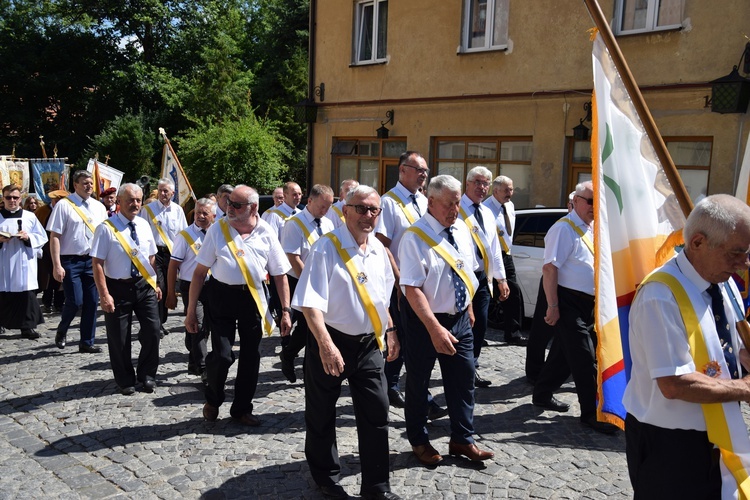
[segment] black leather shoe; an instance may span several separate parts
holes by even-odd
[[[597,432],[605,434],[610,435],[617,433],[619,429],[618,427],[612,424],[604,422],[599,422],[596,418],[596,416],[592,416],[586,419],[581,419],[581,424],[590,428]]]
[[[512,334],[505,336],[505,342],[509,344],[522,346],[526,346],[528,343],[528,338],[519,332],[516,332]]]
[[[79,352],[82,353],[89,353],[93,354],[97,353],[101,353],[102,351],[101,347],[100,347],[93,345],[90,346],[85,344],[81,344],[80,346],[79,344]]]
[[[432,401],[429,406],[427,419],[431,421],[439,419],[449,414],[448,408],[443,408],[433,401]]]
[[[388,397],[390,405],[396,408],[405,408],[405,401],[404,397],[401,392],[395,389],[388,389]]]
[[[143,388],[145,392],[149,393],[153,393],[157,385],[155,379],[151,377],[147,376],[145,380],[143,382]]]
[[[282,373],[290,383],[295,383],[297,379],[295,370],[294,365],[294,360],[284,356],[283,351],[280,353],[281,369]]]
[[[21,331],[21,335],[23,338],[32,339],[37,339],[41,336],[36,330],[32,329],[24,329]]]
[[[532,403],[533,405],[547,410],[561,412],[567,412],[571,406],[560,401],[553,396],[547,401],[542,400],[532,399]]]
[[[485,388],[490,386],[492,382],[486,379],[484,379],[477,374],[476,376],[475,374],[475,379],[474,384],[475,382],[475,387]]]
[[[67,343],[67,339],[66,334],[58,332],[55,337],[55,342],[56,346],[60,349],[64,349],[65,348]]]
[[[381,492],[361,493],[361,498],[368,500],[400,500],[401,498],[400,496],[392,492],[388,491],[389,492]]]
[[[350,498],[350,497],[343,488],[337,484],[327,486],[320,486],[320,491],[323,496],[327,498],[336,499],[346,499]]]
[[[127,395],[125,396],[133,395],[135,392],[135,388],[132,386],[129,386],[120,388],[121,395]]]

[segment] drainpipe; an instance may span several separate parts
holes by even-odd
[[[317,5],[317,0],[310,0],[309,29],[309,35],[308,56],[309,60],[308,67],[308,97],[314,101],[315,97],[314,90],[315,82],[316,27]],[[313,132],[314,122],[307,124],[307,150],[306,173],[306,189],[308,193],[312,186],[313,170]]]

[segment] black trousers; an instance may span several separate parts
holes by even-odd
[[[361,494],[390,491],[389,478],[388,403],[383,367],[384,360],[373,334],[362,339],[347,335],[328,326],[332,340],[340,352],[345,365],[344,373],[337,377],[325,374],[321,361],[318,344],[313,334],[309,335],[305,356],[305,413],[306,429],[305,452],[312,476],[318,485],[329,486],[338,483],[341,469],[336,441],[336,403],[340,395],[342,382],[346,379],[350,388],[357,429],[362,475]]]
[[[171,259],[171,254],[167,247],[157,247],[157,253],[155,256],[155,269],[157,277],[157,282],[162,290],[163,291],[162,298],[158,303],[158,313],[161,325],[162,325],[167,321],[168,310],[166,306],[166,297],[168,269],[169,263]]]
[[[294,308],[291,317],[292,323],[296,325],[290,336],[282,338],[282,355],[286,358],[294,360],[299,354],[299,353],[306,345],[309,334],[309,328],[303,313]],[[290,298],[294,295],[298,281],[298,279],[291,276],[287,275],[290,291]]]
[[[554,327],[555,335],[550,352],[534,387],[534,399],[549,400],[554,392],[563,384],[571,373],[576,389],[581,412],[581,419],[585,420],[596,414],[596,337],[593,331],[593,319],[594,297],[565,287],[558,286],[558,297],[560,317]]]
[[[240,344],[239,361],[234,389],[234,400],[230,409],[230,416],[238,418],[247,413],[252,413],[253,407],[252,401],[257,387],[260,362],[259,346],[262,336],[261,318],[256,304],[246,286],[242,285],[227,285],[212,278],[203,286],[208,288],[208,306],[205,312],[209,325],[212,350],[206,357],[206,370],[207,378],[206,401],[213,406],[218,407],[225,401],[225,385],[229,369],[235,359],[232,349],[237,334],[239,334]]]
[[[185,332],[185,346],[189,353],[188,360],[188,365],[202,372],[205,368],[205,359],[207,355],[207,340],[209,333],[209,329],[204,314],[204,306],[207,300],[207,287],[204,286],[199,297],[196,308],[196,314],[199,326],[199,332]],[[179,280],[179,288],[184,306],[186,309],[189,302],[189,292],[191,281]]]
[[[512,256],[503,252],[502,257],[506,273],[507,284],[509,288],[509,297],[500,303],[503,311],[504,333],[506,341],[510,340],[511,335],[519,332],[521,328],[522,310],[522,293],[518,283],[514,264]]]
[[[473,355],[475,369],[479,366],[478,359],[480,355],[488,324],[488,318],[489,306],[491,298],[487,275],[484,271],[474,272],[479,284],[472,300],[473,311],[475,316],[475,322],[472,327],[473,341]]]
[[[402,307],[399,307],[399,296],[395,287],[391,294],[389,310],[396,332],[400,345],[399,355],[395,360],[385,362],[384,372],[388,389],[399,390],[399,382],[401,370],[404,364],[404,359],[406,347],[406,337],[405,333],[406,329],[405,323],[403,319],[403,305],[406,301],[405,297],[401,298]]]
[[[546,347],[552,339],[554,335],[554,328],[545,322],[546,311],[548,305],[543,286],[543,277],[540,281],[534,314],[526,351],[525,372],[527,378],[534,380],[538,379],[545,361]]]
[[[629,473],[635,500],[643,500],[676,498],[685,499],[721,499],[721,476],[718,451],[708,439],[707,432],[693,430],[667,429],[640,422],[628,413],[625,422],[626,454]]]
[[[104,313],[109,355],[115,380],[119,387],[133,387],[136,381],[144,381],[147,376],[155,378],[159,362],[159,331],[160,325],[155,291],[145,279],[131,280],[116,280],[108,278],[106,280],[108,290],[114,301],[115,309],[113,313]],[[131,356],[131,330],[133,313],[137,318],[140,324],[138,339],[141,346],[136,369],[134,371]]]

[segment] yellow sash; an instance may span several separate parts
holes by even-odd
[[[329,232],[324,236],[330,239],[333,243],[348,271],[358,293],[360,299],[364,307],[373,326],[378,345],[381,351],[385,350],[385,345],[383,337],[384,333],[383,323],[380,317],[365,285],[367,278],[365,273],[358,268],[356,262],[348,252],[343,248],[339,239],[333,234]]]
[[[178,233],[184,237],[190,248],[197,257],[200,247],[187,229],[186,229]],[[207,273],[209,275],[211,275],[211,270],[209,269]]]
[[[732,435],[727,418],[729,415],[726,410],[739,413],[739,404],[731,403],[720,403],[702,404],[709,440],[720,449],[722,460],[733,476],[741,493],[740,498],[750,498],[750,482],[747,469],[739,456],[735,452],[735,444],[732,439]],[[711,361],[700,323],[687,292],[678,279],[670,273],[662,271],[655,271],[644,279],[643,284],[650,282],[658,282],[664,284],[670,289],[676,300],[684,323],[688,342],[696,368],[707,366]],[[747,440],[747,433],[743,423],[741,425],[742,435],[741,439]],[[739,421],[742,422],[742,418],[739,414]],[[721,357],[721,363],[725,362]]]
[[[118,241],[132,262],[144,278],[155,291],[157,287],[155,276],[155,271],[153,275],[151,273],[153,269],[148,261],[138,248],[134,248],[128,243],[127,239],[119,229],[114,224],[110,219],[104,221],[110,228]]]
[[[157,220],[155,215],[153,211],[149,205],[145,205],[143,208],[147,211],[150,217],[151,224],[156,228],[161,238],[165,243],[171,255],[173,243],[167,236],[161,225],[160,221]]]
[[[511,254],[511,250],[510,249],[505,241],[505,240],[499,229],[498,228],[497,232],[500,244],[503,252],[509,255]]]
[[[267,212],[272,213],[278,215],[281,219],[285,221],[289,220],[292,216],[293,215],[287,215],[283,213],[280,209],[276,208],[272,208],[268,210],[267,211]]]
[[[568,223],[581,238],[582,241],[592,254],[594,254],[594,249],[593,244],[587,234],[582,231],[571,219],[564,217],[557,222],[563,221]]]
[[[226,242],[232,254],[235,258],[239,266],[245,281],[254,300],[262,318],[263,329],[268,336],[272,335],[273,325],[273,321],[270,311],[268,307],[264,290],[257,287],[246,260],[244,258],[244,251],[240,251],[234,241],[230,233],[229,225],[224,217],[218,221]],[[262,283],[262,279],[258,279],[258,283]]]
[[[302,230],[304,235],[307,240],[308,244],[311,245],[317,240],[317,232],[311,232],[307,227],[300,217],[295,217],[293,216],[288,219],[296,223]]]
[[[414,224],[416,218],[412,215],[410,211],[407,207],[405,202],[393,191],[389,191],[384,195],[392,199],[399,205],[410,224]],[[408,203],[411,205],[411,202]]]
[[[65,200],[69,202],[72,207],[77,213],[91,232],[93,236],[96,227],[97,226],[93,225],[93,220],[91,216],[87,216],[83,210],[78,206],[76,205],[74,201],[67,197],[66,196]]]
[[[485,273],[491,281],[490,271],[488,255],[489,243],[481,236],[485,234],[482,229],[478,224],[474,224],[475,220],[471,219],[466,212],[463,207],[460,207],[460,214],[462,219],[469,229],[475,244],[480,251],[483,261]]]
[[[468,302],[472,300],[476,290],[472,278],[476,279],[473,275],[469,275],[465,265],[450,253],[446,248],[441,245],[419,227],[411,226],[405,231],[412,231],[425,242],[451,267],[462,280],[466,286],[469,293]]]
[[[345,223],[345,219],[344,215],[342,211],[338,206],[334,205],[332,205],[331,208],[338,216],[341,220],[344,224]]]

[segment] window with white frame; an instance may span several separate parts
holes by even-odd
[[[464,0],[463,24],[462,29],[461,52],[467,52],[489,50],[502,50],[507,48],[508,40],[508,22],[509,0]]]
[[[358,0],[355,9],[353,51],[353,64],[365,64],[385,62],[387,54],[387,24],[388,0]]]
[[[675,29],[681,28],[683,17],[684,0],[615,0],[615,34],[645,33],[655,31]]]

